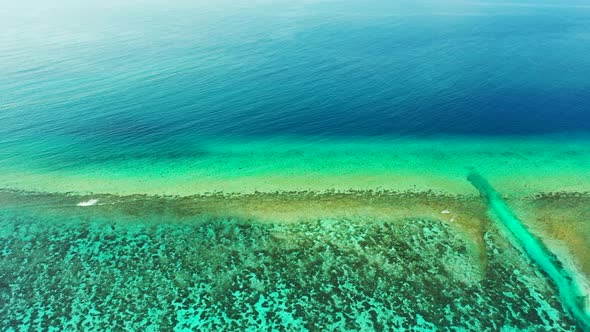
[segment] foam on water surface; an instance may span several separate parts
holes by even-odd
[[[77,206],[82,207],[86,207],[95,205],[99,202],[98,201],[97,199],[89,199],[91,200],[81,202],[77,204]]]

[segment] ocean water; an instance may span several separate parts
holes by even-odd
[[[248,1],[61,1],[57,3],[28,0],[4,3],[0,9],[0,302],[1,330],[377,330],[587,330],[590,286],[590,71],[590,5],[585,1],[348,1],[344,0]],[[467,180],[474,168],[482,177],[483,187]],[[519,232],[505,230],[506,220],[516,220]]]

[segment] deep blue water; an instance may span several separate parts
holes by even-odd
[[[216,135],[247,136],[302,135],[353,136],[397,135],[531,135],[551,133],[590,132],[590,6],[582,1],[497,2],[425,1],[412,2],[366,1],[270,1],[232,3],[188,2],[62,2],[58,4],[30,1],[7,4],[0,12],[0,142],[12,144],[52,137],[80,142],[98,142],[105,145],[135,145],[189,141]]]

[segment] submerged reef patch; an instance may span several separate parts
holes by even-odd
[[[72,197],[72,207],[41,214],[35,208],[12,205],[0,212],[1,231],[0,266],[0,327],[18,329],[100,330],[109,329],[166,330],[290,330],[301,331],[324,330],[395,330],[404,329],[429,330],[435,327],[454,327],[469,330],[497,330],[503,328],[539,330],[576,331],[578,327],[561,306],[557,292],[542,274],[490,224],[480,232],[483,253],[459,224],[430,217],[407,217],[388,220],[372,216],[325,217],[284,223],[197,213],[176,213],[172,197],[159,211],[147,197],[141,204],[151,212],[137,213],[102,210],[101,216],[88,212],[105,206],[74,209],[80,197]],[[42,198],[47,204],[56,202],[48,198]],[[443,218],[437,205],[432,208]],[[58,216],[57,211],[70,211]]]

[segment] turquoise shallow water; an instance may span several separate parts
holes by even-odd
[[[164,2],[66,1],[54,4],[26,0],[4,4],[0,10],[0,294],[0,327],[4,330],[397,330],[401,329],[512,330],[583,330],[563,295],[563,282],[547,271],[542,259],[553,255],[586,294],[590,269],[590,230],[580,219],[590,215],[586,204],[590,190],[590,80],[590,8],[585,1],[320,1],[178,1]],[[540,258],[531,256],[501,230],[466,177],[474,167],[501,193],[501,208],[519,207],[525,236],[540,241]]]
[[[279,137],[264,139],[213,139],[186,143],[178,142],[182,149],[172,148],[165,154],[123,147],[113,150],[103,150],[102,144],[73,143],[70,149],[61,148],[60,142],[48,139],[39,144],[3,148],[0,164],[0,180],[5,188],[31,191],[115,194],[188,195],[218,192],[231,193],[250,193],[254,192],[352,190],[433,191],[450,194],[477,194],[476,190],[465,181],[470,167],[476,167],[497,184],[505,195],[528,196],[551,192],[590,192],[587,172],[590,167],[590,139],[586,136],[551,136],[486,138],[476,137],[401,138],[356,138],[342,139],[310,137]],[[60,149],[59,153],[42,149]]]

